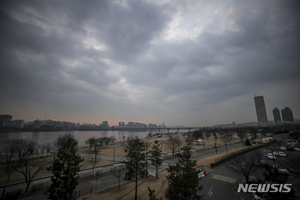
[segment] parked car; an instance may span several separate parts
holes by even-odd
[[[284,147],[280,147],[280,150],[284,151],[288,150]]]
[[[288,170],[282,168],[277,170],[279,171],[277,172],[284,174],[289,174]]]
[[[299,147],[295,147],[294,150],[296,151],[300,151],[300,148]]]
[[[286,157],[286,154],[283,152],[278,152],[279,154],[279,156]]]
[[[273,155],[268,155],[267,158],[271,160],[276,160],[276,157]]]
[[[274,155],[271,153],[266,153],[265,155],[266,157]]]
[[[274,151],[273,154],[273,155],[278,156],[279,154],[279,153]]]

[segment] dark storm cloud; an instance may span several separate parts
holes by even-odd
[[[1,1],[0,12],[0,41],[1,71],[0,78],[1,104],[5,112],[16,114],[11,108],[17,110],[25,106],[27,110],[40,109],[53,114],[53,118],[63,112],[84,117],[90,116],[120,120],[132,119],[158,123],[162,121],[181,124],[215,123],[226,121],[230,117],[248,121],[254,120],[252,116],[244,116],[243,112],[250,112],[254,108],[246,104],[252,103],[254,94],[264,95],[270,99],[276,99],[276,88],[280,88],[282,95],[290,95],[289,104],[294,110],[300,112],[296,101],[300,96],[290,91],[295,91],[299,88],[300,34],[299,5],[298,1],[190,1],[182,4],[171,1],[167,3],[139,1],[119,1]],[[224,114],[236,105],[249,108],[249,110],[241,109],[224,118],[209,114],[215,108]],[[282,101],[270,103],[270,107],[287,103]]]

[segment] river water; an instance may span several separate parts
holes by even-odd
[[[78,145],[80,146],[85,145],[85,140],[88,138],[93,136],[98,137],[106,137],[115,136],[117,140],[118,141],[122,141],[123,136],[137,136],[140,138],[145,138],[147,135],[149,131],[52,131],[54,132],[48,131],[50,132],[18,132],[0,133],[0,143],[2,148],[4,146],[3,145],[7,139],[16,138],[21,138],[25,139],[28,138],[40,144],[53,143],[56,139],[57,137],[62,136],[67,133],[71,133],[78,141]],[[160,133],[165,133],[168,131],[166,130],[161,130]],[[186,132],[189,130],[180,130],[180,132]]]

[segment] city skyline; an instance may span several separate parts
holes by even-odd
[[[264,96],[267,115],[271,120],[273,107],[283,108],[288,105],[292,110],[294,119],[300,119],[299,91],[300,79],[299,67],[300,55],[299,14],[300,2],[275,0],[257,1],[222,0],[210,1],[190,1],[183,3],[166,0],[145,0],[133,1],[119,0],[94,2],[78,1],[0,1],[1,48],[0,53],[1,60],[0,65],[0,114],[8,114],[17,119],[28,121],[46,118],[61,121],[98,124],[105,121],[117,126],[119,121],[161,124],[163,122],[169,126],[183,125],[188,126],[211,126],[217,124],[253,122],[257,121],[253,96]]]

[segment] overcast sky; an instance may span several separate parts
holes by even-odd
[[[86,1],[82,0],[68,1],[14,1],[2,0],[0,4],[0,57],[0,114],[12,114],[14,119],[23,119],[28,122],[37,119],[48,119],[74,122],[99,124],[106,120],[112,125],[116,125],[120,121],[136,121],[168,125],[205,126],[234,122],[238,123],[257,121],[253,96],[264,95],[268,120],[273,120],[272,109],[276,107],[282,109],[286,106],[291,108],[296,119],[300,119],[300,13],[300,0],[256,0],[252,1],[230,0],[197,0],[179,1],[170,0],[128,1],[116,0]]]

